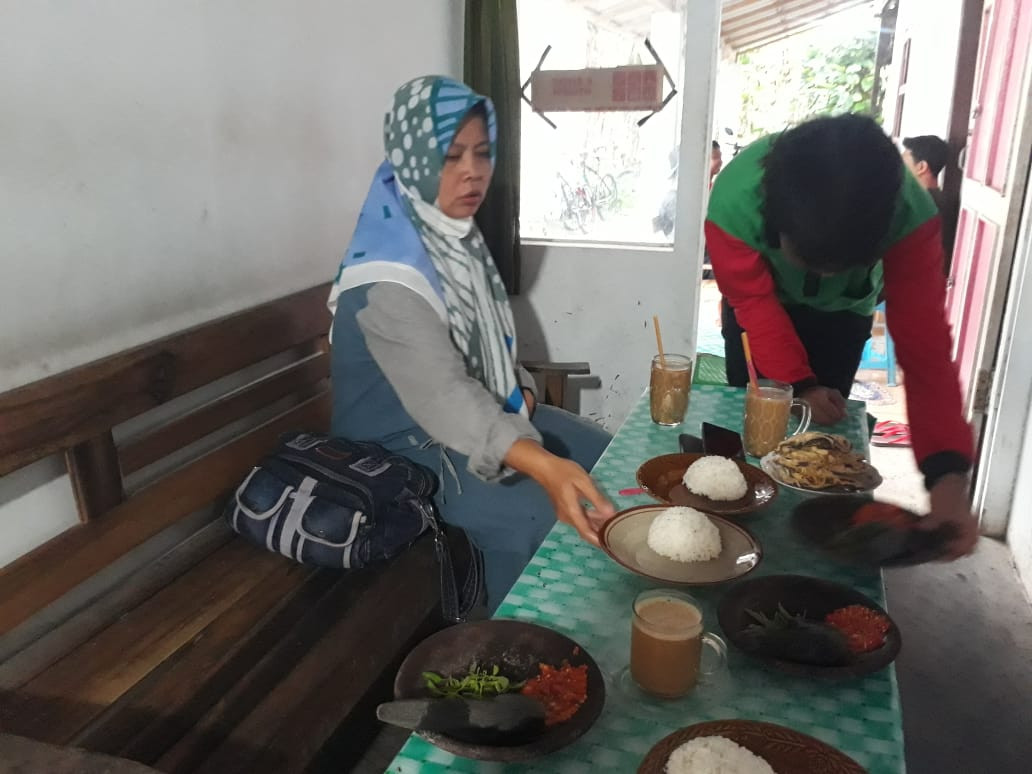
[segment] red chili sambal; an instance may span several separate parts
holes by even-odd
[[[545,726],[552,726],[569,720],[586,700],[587,692],[587,665],[582,665],[574,667],[564,660],[561,666],[557,668],[546,664],[539,664],[539,675],[527,681],[521,690],[522,694],[536,699],[544,705],[546,712]]]
[[[841,608],[831,612],[825,618],[825,623],[837,629],[846,636],[849,648],[855,653],[866,653],[880,648],[885,643],[885,636],[890,627],[890,622],[885,616],[874,610],[863,605],[856,604]]]

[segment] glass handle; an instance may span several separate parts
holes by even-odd
[[[723,671],[727,670],[727,646],[723,639],[716,635],[710,632],[704,632],[701,637],[702,643],[712,649],[715,655],[714,664],[711,669],[703,669],[700,664],[700,673],[705,676],[710,676]]]
[[[798,406],[800,409],[800,418],[797,428],[791,433],[790,437],[806,432],[810,424],[811,418],[811,409],[808,403],[802,399],[797,398],[792,400],[792,406]]]

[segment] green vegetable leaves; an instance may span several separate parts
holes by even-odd
[[[523,682],[513,682],[499,673],[497,664],[490,669],[481,669],[474,662],[465,676],[460,679],[456,677],[444,677],[434,672],[423,672],[422,676],[431,695],[440,698],[454,697],[485,698],[519,690],[523,686]]]
[[[769,617],[761,613],[748,609],[745,612],[757,622],[749,625],[748,629],[754,630],[775,629],[786,629],[800,624],[806,621],[806,614],[794,615],[790,613],[779,603],[778,608],[773,617]]]

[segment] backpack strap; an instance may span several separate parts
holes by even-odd
[[[442,614],[447,621],[455,623],[463,623],[480,598],[483,584],[483,559],[481,553],[464,532],[470,551],[470,560],[465,577],[460,585],[451,555],[447,537],[442,526],[436,506],[432,500],[427,500],[427,518],[433,533],[436,557],[438,561],[440,578]]]

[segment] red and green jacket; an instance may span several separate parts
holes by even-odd
[[[905,173],[889,232],[881,247],[879,259],[872,267],[853,270],[807,283],[807,271],[788,262],[769,241],[763,217],[762,164],[774,138],[770,135],[743,149],[717,176],[710,195],[705,230],[707,248],[716,282],[747,334],[757,368],[768,377],[793,384],[817,383],[806,353],[785,310],[785,305],[803,305],[826,311],[849,311],[869,316],[884,293],[887,322],[906,381],[907,407],[916,459],[929,481],[951,470],[966,470],[973,456],[973,436],[965,417],[957,372],[952,360],[952,343],[945,311],[945,282],[942,272],[941,224],[934,201],[911,174]]]

